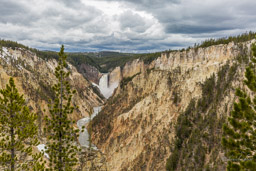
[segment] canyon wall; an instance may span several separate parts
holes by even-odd
[[[85,63],[83,63],[76,68],[78,68],[78,72],[80,73],[86,78],[90,81],[96,83],[94,84],[99,84],[99,81],[102,75],[96,67],[89,65]]]
[[[209,149],[205,154],[200,166],[202,170],[206,167],[214,168],[221,170],[225,169],[225,162],[220,159],[223,154],[220,144],[221,126],[232,107],[233,101],[235,100],[234,91],[236,87],[241,86],[246,60],[245,56],[249,54],[250,45],[254,41],[243,43],[211,46],[206,48],[191,49],[187,51],[179,52],[162,53],[161,57],[155,60],[150,65],[144,65],[142,61],[136,60],[125,65],[121,72],[116,78],[121,74],[123,79],[114,94],[108,101],[100,113],[93,121],[93,143],[106,154],[108,165],[111,170],[165,170],[166,160],[173,152],[175,140],[179,137],[176,124],[180,122],[184,113],[192,117],[193,112],[189,108],[194,100],[197,105],[195,111],[198,111],[198,117],[205,116],[206,120],[203,123],[211,122],[211,120],[217,119],[212,128],[207,126],[203,129],[208,136],[211,136],[210,132],[213,131],[214,138],[213,145],[220,148],[212,148],[206,140],[202,139],[203,148]],[[192,161],[187,163],[192,170],[196,170],[195,153],[192,148],[192,154],[186,157]],[[219,101],[208,101],[205,97],[206,92],[211,92],[216,90],[211,97],[215,97],[215,93],[222,92],[215,98]],[[184,169],[182,163],[183,159],[176,159],[180,164],[176,167],[179,169]],[[200,150],[196,143],[192,143],[192,146]],[[214,105],[214,114],[210,113]],[[185,155],[191,152],[181,151]],[[183,142],[183,146],[185,147],[187,142]],[[197,126],[192,124],[191,129]],[[208,84],[209,80],[214,82]],[[211,89],[210,85],[214,85]]]
[[[57,61],[52,59],[48,60],[44,60],[40,58],[35,54],[27,50],[21,48],[17,48],[14,50],[10,48],[2,47],[0,53],[0,88],[4,88],[8,81],[11,76],[14,77],[15,83],[20,93],[24,95],[28,105],[34,112],[40,112],[44,115],[48,113],[42,111],[47,108],[47,100],[53,98],[53,93],[51,87],[57,81],[54,75],[54,70],[57,65]],[[79,107],[74,113],[71,117],[75,120],[88,116],[88,112],[90,107],[102,105],[103,101],[102,98],[96,94],[92,87],[92,85],[77,71],[75,67],[68,63],[68,69],[71,73],[69,79],[71,87],[77,91],[73,98],[73,103]]]
[[[136,74],[142,72],[144,72],[149,66],[144,64],[144,62],[138,59],[131,61],[127,63],[121,68],[122,67],[117,67],[109,73],[109,82],[110,86],[112,84],[120,83],[120,81],[124,78],[131,77]]]

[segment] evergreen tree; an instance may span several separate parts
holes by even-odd
[[[37,127],[35,123],[37,119],[37,114],[31,113],[25,103],[23,96],[19,94],[14,82],[14,79],[11,77],[5,89],[0,90],[0,170],[12,170],[10,171],[18,170],[43,170],[44,164],[42,160],[43,154],[33,152],[32,147],[39,144],[37,137]]]
[[[239,101],[234,103],[234,108],[229,118],[228,119],[228,123],[223,125],[223,132],[222,145],[226,151],[226,155],[228,159],[228,163],[227,170],[251,170],[256,171],[256,93],[256,66],[255,68],[256,62],[256,47],[253,43],[252,50],[253,56],[251,60],[252,61],[246,69],[246,73],[245,74],[246,80],[244,81],[245,85],[249,88],[251,92],[249,93],[244,90],[238,89],[236,90],[236,94],[239,98]],[[248,95],[252,93],[254,95]]]
[[[59,53],[59,60],[58,65],[55,69],[55,75],[58,81],[53,87],[55,93],[55,97],[53,102],[49,104],[50,116],[45,118],[46,122],[46,126],[45,131],[48,135],[47,136],[48,141],[47,142],[47,148],[46,152],[47,152],[50,158],[50,170],[57,170],[62,171],[71,170],[79,163],[76,156],[80,150],[76,142],[79,130],[73,128],[74,121],[71,121],[70,116],[73,112],[75,108],[72,104],[72,97],[75,91],[71,91],[70,85],[67,79],[68,79],[70,72],[68,72],[66,68],[67,66],[66,60],[67,56],[64,53],[64,47],[63,44]]]

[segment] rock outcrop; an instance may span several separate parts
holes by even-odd
[[[102,75],[96,67],[89,65],[85,63],[80,64],[82,65],[77,66],[78,68],[78,72],[80,73],[86,78],[90,81],[96,83],[94,84],[99,84],[99,81]]]
[[[17,48],[14,50],[10,48],[2,47],[0,53],[0,88],[5,87],[10,77],[10,76],[14,77],[16,86],[21,94],[24,94],[24,96],[27,101],[29,107],[35,112],[39,112],[44,115],[48,113],[42,112],[42,111],[47,108],[47,101],[53,97],[53,93],[51,87],[56,81],[54,74],[54,70],[57,65],[57,61],[53,59],[48,60],[44,60],[40,58],[35,54],[27,50],[21,48]],[[91,84],[77,71],[75,67],[68,63],[68,68],[71,73],[69,77],[71,87],[77,91],[73,99],[73,103],[79,107],[72,116],[73,120],[77,120],[88,115],[89,108],[96,106],[100,106],[103,102],[100,96],[97,95],[94,91]]]
[[[144,72],[149,66],[144,64],[144,62],[139,60],[140,59],[136,59],[136,60],[131,61],[125,64],[124,67],[117,67],[110,72],[109,75],[109,82],[110,86],[112,84],[120,83],[120,81],[124,78],[132,77],[134,75],[141,72]]]
[[[105,155],[99,151],[97,150],[91,150],[91,151],[87,149],[88,150],[83,150],[82,155],[80,160],[82,160],[81,162],[83,163],[82,167],[82,171],[108,171],[108,168]]]
[[[148,65],[144,65],[142,61],[136,60],[126,65],[117,76],[122,75],[123,79],[114,94],[108,101],[100,113],[93,121],[93,141],[95,145],[107,155],[107,160],[110,170],[165,170],[166,160],[171,155],[174,143],[177,138],[177,121],[181,114],[185,112],[190,102],[194,99],[196,103],[201,104],[204,92],[203,86],[209,78],[219,79],[224,76],[223,84],[228,81],[228,88],[221,94],[220,99],[215,105],[219,107],[214,114],[215,118],[219,118],[219,116],[227,116],[232,106],[234,99],[234,91],[236,87],[241,85],[241,80],[243,80],[244,65],[239,63],[240,59],[245,55],[247,55],[250,48],[251,42],[237,44],[231,43],[224,45],[219,45],[179,52],[164,53],[157,59]],[[202,169],[207,166],[212,167],[218,164],[220,169],[225,168],[225,163],[218,160],[214,161],[214,157],[220,158],[221,148],[214,151],[214,156],[212,149],[207,152],[202,165]],[[210,101],[204,116],[208,116],[210,108],[214,103]],[[193,164],[194,160],[194,152],[190,158]],[[209,133],[214,128],[207,128],[206,132]],[[219,140],[219,134],[215,133],[216,139]],[[214,141],[217,148],[219,141]],[[213,74],[221,75],[213,78]],[[217,85],[217,80],[214,89],[222,84]],[[200,115],[204,115],[200,109]],[[206,143],[205,148],[210,146]],[[218,122],[221,126],[223,119],[222,122]],[[228,95],[224,96],[225,92]],[[207,123],[210,119],[205,121]],[[183,159],[176,159],[178,161]]]

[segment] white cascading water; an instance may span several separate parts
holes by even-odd
[[[107,99],[112,95],[114,91],[116,87],[117,88],[119,83],[118,82],[111,84],[109,84],[109,75],[107,72],[105,75],[104,73],[100,79],[99,84],[100,85],[93,83],[93,85],[98,87],[103,96]],[[88,129],[84,129],[83,133],[82,131],[82,127],[87,125],[90,121],[90,117],[85,117],[87,118],[80,119],[77,123],[77,125],[80,130],[79,139],[78,139],[81,146],[89,148],[89,134],[87,130]],[[94,107],[94,112],[91,116],[91,120],[92,119],[101,111],[101,106],[97,107]],[[91,144],[92,148],[97,149],[97,148],[95,145]]]
[[[101,92],[106,99],[107,99],[111,96],[112,96],[113,93],[116,87],[117,89],[118,85],[118,82],[110,84],[109,83],[109,75],[107,72],[106,74],[102,74],[104,75],[100,78],[99,85],[100,86],[98,86]]]
[[[91,121],[89,120],[93,119],[101,110],[101,106],[97,107],[94,107],[93,109],[94,111],[92,115],[91,115],[91,119],[90,118],[90,117],[86,117],[77,121],[77,125],[80,131],[79,133],[79,137],[78,140],[81,146],[84,147],[89,148],[89,134],[87,130],[88,129],[84,129],[83,133],[82,131],[82,127],[84,126],[88,126],[86,125]],[[45,154],[46,146],[45,144],[39,144],[37,147],[39,151],[44,152],[44,154],[48,159],[49,157],[49,156],[46,152]],[[97,149],[97,147],[93,144],[91,144],[91,148],[95,149],[96,151]]]
[[[105,75],[104,73],[100,79],[99,84],[99,85],[93,83],[93,85],[98,87],[103,96],[108,99],[113,93],[115,89],[116,88],[117,88],[119,83],[118,82],[111,84],[109,84],[109,75],[107,72]],[[80,131],[79,138],[79,142],[82,147],[89,147],[89,134],[87,130],[88,129],[84,129],[83,133],[82,131],[82,127],[87,125],[90,121],[90,117],[88,117],[78,120],[77,125]],[[97,107],[92,108],[94,109],[93,115],[92,113],[91,118],[92,120],[101,110],[101,106]],[[91,144],[91,147],[95,149],[97,149],[97,147],[95,145]]]
[[[112,95],[115,89],[116,88],[117,88],[119,83],[117,82],[110,84],[109,83],[109,75],[110,74],[106,73],[100,78],[99,85],[93,83],[93,85],[98,87],[103,96],[107,99]],[[77,125],[80,131],[78,141],[79,139],[79,142],[82,147],[86,147],[89,148],[89,134],[86,128],[83,132],[82,131],[82,126],[87,126],[87,125],[90,121],[90,117],[86,117],[77,121]],[[95,110],[91,116],[91,120],[92,119],[100,112],[101,108],[101,106],[92,108]],[[37,147],[39,151],[45,151],[45,144],[39,144]],[[97,147],[95,145],[91,144],[91,146],[93,149],[97,149]],[[45,153],[45,155],[48,159],[49,158],[48,154]]]
[[[84,129],[83,133],[82,131],[82,127],[87,125],[90,121],[90,117],[86,117],[86,118],[81,119],[77,121],[77,125],[80,131],[78,141],[79,139],[79,142],[82,147],[86,147],[89,148],[89,134],[87,130],[88,129]],[[100,112],[101,108],[101,106],[97,107],[92,108],[94,109],[93,115],[92,113],[91,118],[92,119]],[[95,145],[91,144],[91,146],[93,149],[97,149],[97,147]]]

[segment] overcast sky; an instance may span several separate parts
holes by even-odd
[[[208,38],[213,38],[239,34],[248,31],[256,31],[256,0],[0,0],[0,38],[11,40],[36,48],[43,50],[58,50],[61,44],[65,45],[67,51],[96,51],[111,50],[125,52],[151,52],[172,49],[177,49],[198,43]]]

